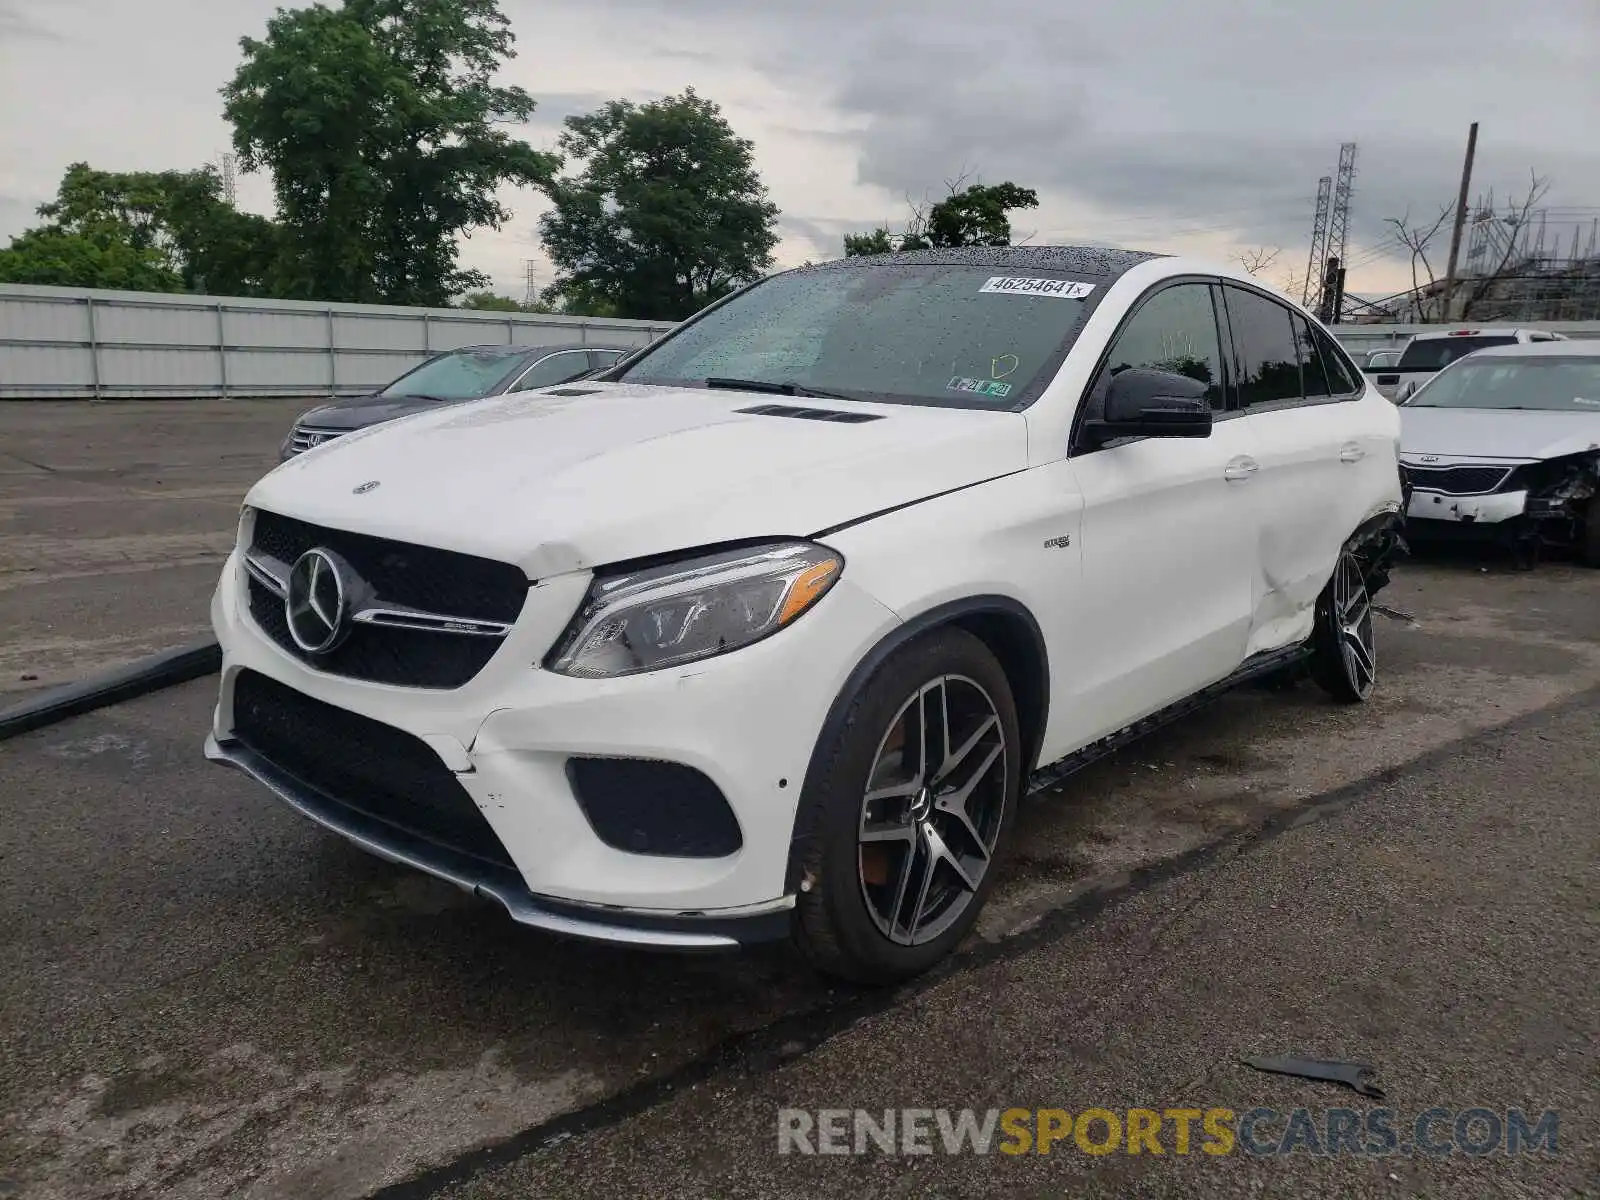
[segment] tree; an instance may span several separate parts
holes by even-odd
[[[241,39],[244,61],[224,91],[226,117],[235,125],[233,142],[244,170],[270,169],[284,232],[282,290],[287,295],[318,299],[440,305],[456,294],[488,283],[486,275],[457,266],[457,238],[482,225],[498,229],[510,215],[495,194],[501,184],[546,185],[560,161],[495,128],[498,123],[526,121],[536,104],[522,88],[493,86],[491,77],[512,54],[512,36],[495,0],[344,0],[340,6],[277,11],[263,40]]]
[[[863,256],[891,253],[897,248],[894,237],[886,226],[881,226],[866,233],[844,235],[844,251],[846,257]]]
[[[1536,204],[1548,192],[1551,181],[1530,171],[1530,187],[1520,200],[1510,202],[1504,216],[1496,216],[1492,191],[1484,214],[1479,219],[1490,223],[1489,241],[1498,257],[1492,265],[1469,281],[1457,281],[1456,293],[1466,286],[1466,295],[1456,312],[1455,296],[1445,297],[1444,282],[1437,279],[1429,253],[1455,215],[1455,205],[1444,205],[1435,218],[1412,223],[1408,210],[1399,218],[1385,218],[1398,245],[1409,252],[1412,276],[1412,301],[1418,321],[1446,321],[1454,316],[1463,320],[1516,270],[1515,258],[1522,243],[1521,232],[1527,225]]]
[[[1399,218],[1386,218],[1384,222],[1392,227],[1395,242],[1409,253],[1412,282],[1411,296],[1417,319],[1422,322],[1443,319],[1444,311],[1429,251],[1436,238],[1453,216],[1455,206],[1447,205],[1441,208],[1437,216],[1430,221],[1411,222],[1409,208]]]
[[[78,234],[53,227],[35,227],[12,239],[10,246],[0,252],[0,282],[158,292],[174,292],[182,289],[182,278],[165,266],[156,250],[136,248],[111,229]]]
[[[946,183],[948,196],[931,206],[908,201],[909,216],[900,235],[894,235],[886,225],[863,234],[846,235],[844,242],[846,257],[935,247],[1002,246],[1011,245],[1010,212],[1039,206],[1036,191],[1007,182],[991,186],[977,184],[962,188],[964,176]]]
[[[270,295],[279,248],[279,230],[263,216],[235,211],[224,199],[221,175],[210,165],[191,171],[117,173],[95,170],[84,162],[69,166],[54,200],[39,207],[38,213],[68,233],[89,234],[95,231],[124,240],[133,250],[154,252],[165,269],[179,276],[181,289],[231,295]]]
[[[260,216],[237,212],[222,199],[222,180],[216,170],[115,173],[96,170],[85,163],[73,163],[65,172],[56,197],[36,210],[49,222],[14,241],[6,269],[14,279],[77,286],[113,287],[163,291],[204,290],[233,295],[267,295],[278,243],[276,227]]]
[[[547,304],[539,303],[525,304],[510,297],[500,295],[491,291],[484,290],[469,293],[461,297],[458,303],[459,308],[486,311],[548,313],[554,310]]]
[[[1244,249],[1236,254],[1235,259],[1248,274],[1257,275],[1266,271],[1275,264],[1281,253],[1281,247],[1256,246]]]
[[[777,214],[755,168],[751,141],[736,136],[716,105],[691,90],[643,105],[614,100],[592,113],[568,118],[558,146],[582,168],[577,174],[557,180],[549,189],[554,208],[539,221],[545,247],[557,268],[557,280],[545,295],[568,311],[665,320],[681,319],[765,273],[771,267]]]

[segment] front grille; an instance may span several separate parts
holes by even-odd
[[[1456,495],[1472,495],[1492,492],[1502,484],[1510,472],[1508,468],[1484,466],[1422,467],[1407,464],[1405,470],[1414,488]]]
[[[278,646],[320,672],[399,687],[447,690],[463,686],[483,669],[502,645],[503,638],[357,624],[331,654],[308,656],[294,642],[288,630],[284,602],[254,578],[248,580],[249,611],[258,626]]]
[[[637,759],[575,757],[568,760],[567,772],[576,800],[600,840],[611,847],[633,854],[701,858],[723,857],[738,851],[743,841],[737,820],[718,786],[701,771],[680,763]]]
[[[299,454],[349,431],[340,429],[330,429],[298,424],[291,433],[289,450],[291,454]]]
[[[514,624],[526,599],[529,582],[516,566],[470,555],[320,527],[265,511],[256,512],[251,550],[290,567],[304,552],[318,546],[340,555],[382,601],[442,616]],[[354,624],[347,638],[330,654],[311,656],[300,650],[289,634],[282,600],[252,576],[248,583],[248,607],[258,627],[282,649],[322,672],[396,686],[449,690],[466,684],[484,668],[504,642],[500,637],[370,624]]]
[[[453,774],[424,742],[401,730],[311,698],[260,673],[242,670],[233,685],[234,737],[259,756],[334,803],[413,836],[499,866],[516,869],[503,844]]]

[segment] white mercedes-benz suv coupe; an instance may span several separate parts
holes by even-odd
[[[224,666],[207,755],[251,774],[295,809],[373,852],[494,898],[519,922],[558,933],[642,946],[705,950],[788,936],[823,970],[862,981],[894,981],[930,967],[963,939],[997,877],[1021,796],[1244,677],[1302,668],[1342,701],[1364,700],[1376,680],[1371,597],[1400,538],[1399,416],[1314,318],[1235,269],[1139,252],[997,247],[850,259],[781,273],[720,301],[603,374],[574,384],[423,414],[348,434],[283,464],[251,489],[212,607]]]

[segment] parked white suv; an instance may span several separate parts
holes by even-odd
[[[1474,327],[1434,331],[1414,335],[1407,343],[1392,371],[1377,373],[1376,382],[1379,391],[1396,402],[1402,402],[1424,385],[1439,371],[1453,362],[1481,349],[1513,345],[1565,340],[1563,335],[1545,331],[1514,327],[1496,328]]]
[[[1376,680],[1371,607],[1400,520],[1399,417],[1313,318],[1235,269],[1128,251],[1003,247],[858,258],[782,273],[718,303],[596,380],[411,417],[344,436],[282,465],[252,489],[212,607],[225,662],[207,755],[253,774],[294,808],[371,850],[494,898],[529,926],[613,942],[702,950],[791,935],[822,969],[865,981],[900,979],[940,960],[967,932],[993,882],[1021,796],[1234,681],[1302,663],[1340,700],[1363,700]]]

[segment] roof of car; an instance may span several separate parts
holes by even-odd
[[[1466,336],[1510,336],[1526,333],[1541,332],[1520,327],[1509,326],[1505,327],[1489,327],[1485,326],[1444,330],[1430,331],[1414,335],[1412,340],[1429,340],[1439,338]]]
[[[1474,352],[1456,361],[1476,361],[1484,358],[1565,357],[1600,357],[1600,340],[1575,340],[1547,341],[1488,347]]]
[[[631,349],[627,347],[575,343],[562,343],[543,345],[534,345],[497,343],[470,345],[454,347],[440,353],[491,351],[522,354],[546,354],[561,351],[593,350],[602,351],[615,351]]]
[[[1165,256],[1152,252],[1090,246],[1006,246],[1002,247],[960,247],[905,251],[879,255],[850,257],[812,265],[800,270],[821,270],[885,264],[896,265],[937,265],[1039,269],[1115,278],[1147,260]]]

